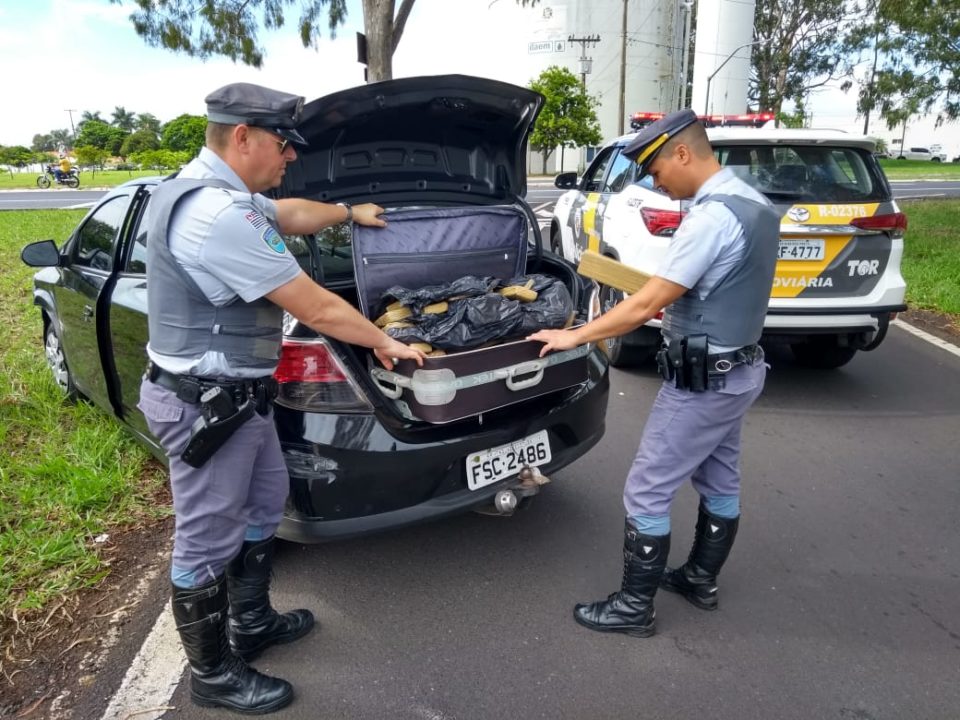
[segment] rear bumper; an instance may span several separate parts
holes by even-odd
[[[375,415],[343,416],[298,413],[277,407],[277,424],[290,476],[290,493],[278,536],[300,543],[324,542],[380,532],[450,516],[490,502],[497,491],[516,482],[512,477],[474,491],[467,490],[466,457],[474,453],[547,430],[553,460],[540,471],[549,476],[583,455],[603,437],[610,382],[606,362],[593,351],[589,381],[579,387],[485,414],[482,424],[475,419],[440,427],[418,428],[410,432],[386,427]]]

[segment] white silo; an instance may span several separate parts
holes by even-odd
[[[755,45],[753,36],[755,0],[698,0],[693,79],[692,108],[699,114],[739,114],[747,111],[747,90],[749,85],[751,52]]]
[[[681,73],[683,32],[687,4],[680,0],[542,0],[535,7],[524,11],[528,37],[527,53],[529,78],[534,79],[550,65],[561,65],[584,79],[587,92],[600,102],[596,109],[604,141],[630,129],[629,118],[636,111],[670,111],[678,106]]]

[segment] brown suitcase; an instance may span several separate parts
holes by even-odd
[[[512,206],[484,206],[480,207],[393,211],[385,215],[387,228],[354,227],[352,241],[360,308],[369,319],[382,310],[383,291],[394,285],[412,288],[453,281],[467,274],[508,279],[526,274],[527,218],[522,209]],[[426,358],[422,368],[412,361],[401,361],[391,372],[374,360],[370,373],[375,384],[406,418],[434,423],[449,423],[586,382],[588,346],[538,357],[542,344],[521,339],[493,346]]]

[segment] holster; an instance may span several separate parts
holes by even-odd
[[[200,468],[226,442],[239,427],[252,417],[256,410],[256,404],[248,398],[238,407],[231,395],[218,386],[208,390],[200,397],[201,415],[193,424],[190,438],[180,457],[184,462],[193,467]]]
[[[671,342],[657,353],[656,359],[661,376],[666,380],[673,380],[678,389],[694,392],[702,392],[708,389],[707,356],[707,334],[701,334],[682,337]]]

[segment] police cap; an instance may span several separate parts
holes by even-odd
[[[672,112],[642,129],[637,135],[623,150],[623,154],[640,166],[639,177],[643,177],[648,173],[650,165],[667,141],[697,121],[697,116],[691,109]]]
[[[250,83],[232,83],[211,92],[205,99],[208,121],[230,125],[243,124],[267,129],[282,137],[300,145],[307,145],[305,139],[296,131],[304,101],[303,97],[282,92]]]

